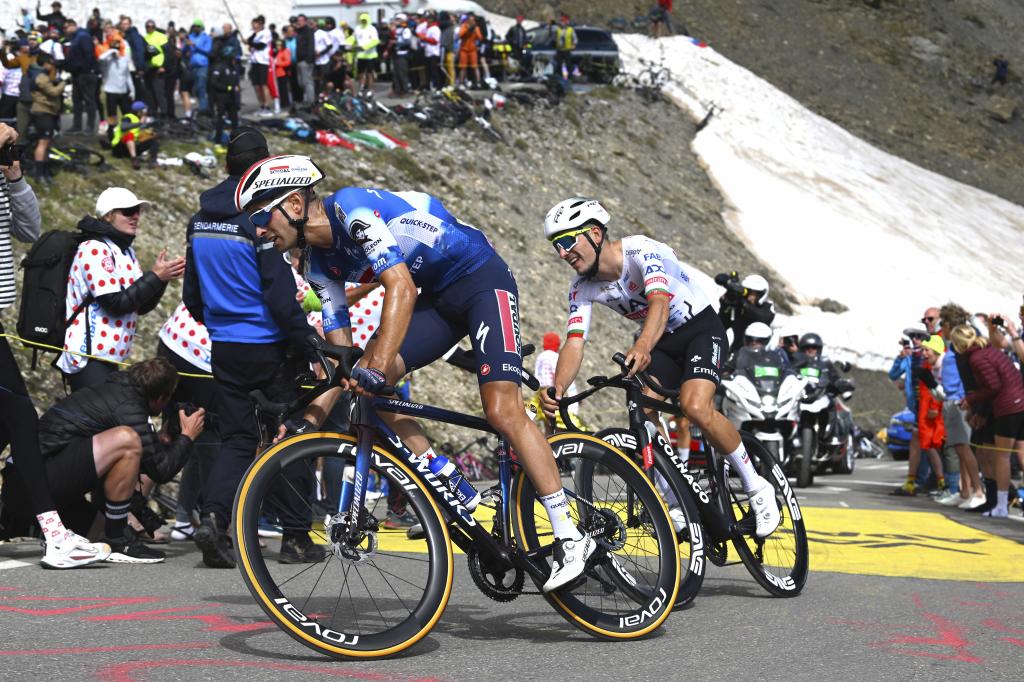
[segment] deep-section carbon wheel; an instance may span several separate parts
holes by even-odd
[[[742,537],[733,539],[733,543],[748,570],[761,586],[774,596],[789,597],[798,595],[805,585],[809,570],[809,549],[803,518],[796,496],[779,464],[752,434],[741,432],[743,443],[756,470],[773,485],[782,520],[775,532],[766,538],[757,538],[754,532],[755,523],[749,508],[748,496],[744,491],[738,477],[729,477],[729,493],[731,513],[744,531]]]
[[[353,520],[335,512],[326,518],[317,506],[324,501],[336,501],[341,479],[354,476],[355,438],[346,434],[314,433],[283,440],[258,456],[241,481],[235,500],[234,521],[238,566],[252,595],[271,619],[283,630],[305,646],[332,657],[373,657],[390,655],[408,648],[428,633],[443,613],[452,588],[453,562],[450,538],[436,503],[407,465],[392,453],[375,447],[369,473],[394,490],[401,490],[409,513],[424,527],[424,539],[408,540],[405,531],[382,528],[388,508],[387,496],[368,495],[354,533],[348,533]],[[281,524],[286,538],[307,533],[320,550],[306,551],[307,563],[281,563],[280,541],[271,538],[261,549],[258,529],[262,518]]]
[[[590,435],[567,433],[553,436],[548,440],[560,462],[563,485],[570,499],[570,513],[578,526],[589,531],[597,542],[598,548],[582,578],[544,597],[564,618],[584,631],[601,638],[621,640],[641,637],[657,629],[667,617],[674,605],[679,585],[679,546],[667,509],[653,485],[639,468],[621,451]],[[553,534],[545,511],[530,480],[521,472],[514,482],[511,498],[513,528],[522,547],[538,561],[550,565]],[[544,580],[535,580],[539,588]]]

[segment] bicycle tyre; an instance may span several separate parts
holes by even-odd
[[[697,505],[693,498],[693,492],[689,483],[666,457],[656,456],[654,466],[668,484],[670,491],[680,503],[680,508],[686,519],[688,533],[681,535],[677,533],[679,539],[681,567],[679,591],[676,600],[676,609],[685,606],[693,601],[701,589],[706,573],[706,563],[704,534]],[[635,462],[639,462],[639,454],[636,449],[637,441],[636,436],[627,428],[612,427],[597,431],[594,435],[631,456]]]
[[[385,572],[372,561],[361,564],[347,563],[330,550],[321,561],[308,566],[323,566],[312,589],[316,590],[332,561],[336,559],[338,567],[345,565],[346,586],[339,590],[329,625],[321,622],[323,615],[316,610],[320,604],[330,610],[334,595],[314,601],[312,591],[300,605],[282,591],[283,586],[301,577],[309,568],[279,583],[274,573],[290,572],[291,568],[271,568],[259,544],[258,528],[264,500],[272,497],[278,474],[285,474],[288,467],[310,467],[309,475],[313,475],[318,458],[340,458],[342,464],[354,464],[356,439],[352,435],[320,432],[290,438],[273,446],[256,458],[241,480],[234,504],[234,524],[237,564],[245,583],[255,600],[277,626],[298,642],[319,653],[335,658],[376,658],[395,654],[413,645],[430,631],[442,615],[451,593],[453,577],[453,559],[450,535],[435,501],[429,491],[398,456],[378,446],[374,447],[370,469],[393,485],[399,485],[407,496],[409,509],[423,526],[428,559],[412,559],[393,553],[383,554],[392,558]],[[415,562],[426,563],[427,574],[422,594],[414,608],[409,608],[385,575],[401,578],[390,572]],[[362,628],[361,619],[373,620],[372,607],[376,608],[386,629],[378,632],[353,634],[350,623],[334,624],[346,587],[355,628]],[[368,594],[364,610],[359,610],[347,581],[350,571],[354,571]],[[385,601],[392,601],[388,587],[408,614],[391,626],[381,608],[393,610]],[[383,581],[382,592],[374,592],[366,580],[368,576],[374,584]],[[405,532],[401,531],[389,540],[401,547]],[[360,572],[357,566],[369,566],[378,573]],[[397,559],[407,559],[409,563],[396,567]],[[299,590],[299,582],[289,587],[289,592]],[[416,550],[399,549],[395,552],[411,553]],[[320,539],[327,540],[326,530]],[[315,577],[313,571],[305,580]],[[293,485],[292,492],[300,496]]]
[[[667,509],[654,487],[639,468],[620,450],[591,435],[575,433],[562,433],[550,437],[548,441],[563,467],[588,461],[621,478],[643,506],[635,518],[650,523],[651,531],[642,541],[654,544],[659,555],[649,564],[655,573],[648,581],[638,562],[615,550],[615,554],[604,553],[586,572],[584,579],[544,596],[550,605],[567,621],[590,635],[607,640],[637,639],[655,631],[666,619],[674,606],[679,587],[679,553],[674,531]],[[551,531],[538,528],[537,523],[547,524],[547,516],[541,507],[533,484],[522,470],[514,480],[509,502],[513,527],[522,548],[528,552],[543,549],[542,535],[551,540]],[[643,592],[644,598],[638,601],[624,589],[619,591],[634,603],[624,610],[606,611],[606,600],[612,600],[611,583],[605,576],[613,570],[632,583],[634,592]],[[617,501],[617,493],[604,500],[605,506],[600,509],[615,515],[621,524],[620,512],[607,505],[609,500]],[[588,591],[596,584],[600,589],[598,609],[588,598]],[[576,500],[569,505],[576,520],[583,520],[576,509],[589,508]],[[593,476],[580,485],[574,479],[573,486],[578,489],[594,482]],[[629,546],[629,530],[626,535],[622,549]],[[533,578],[539,589],[544,580]],[[632,573],[620,560],[634,567]],[[639,544],[633,544],[640,553],[644,551]],[[633,517],[633,510],[629,509],[626,516]],[[601,502],[590,497],[595,506]],[[643,587],[637,579],[647,580]]]
[[[752,434],[741,432],[743,443],[757,472],[774,486],[783,521],[773,534],[761,540],[752,534],[733,538],[733,543],[743,563],[752,576],[767,592],[778,597],[795,597],[803,590],[809,573],[809,552],[806,531],[798,501],[780,465]],[[747,507],[743,505],[746,496],[737,477],[731,480],[729,495],[733,519],[738,523],[747,516]]]
[[[79,165],[96,166],[102,166],[105,162],[105,156],[94,150],[84,147],[71,146],[64,150],[71,159],[73,164]]]
[[[801,456],[797,471],[796,482],[797,487],[802,488],[813,485],[814,473],[813,457],[817,450],[817,436],[815,430],[810,427],[803,427],[801,430]]]

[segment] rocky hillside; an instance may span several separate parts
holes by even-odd
[[[1024,205],[1024,183],[1019,182],[1018,171],[1024,164],[1024,86],[1019,75],[1024,72],[1024,48],[1019,38],[1024,28],[1024,5],[1016,0],[959,0],[955,2],[928,0],[689,0],[675,3],[674,18],[678,27],[709,43],[713,48],[779,87],[808,107],[876,146],[939,173]],[[605,26],[618,17],[630,19],[649,10],[654,0],[481,0],[484,7],[507,14],[524,12],[532,18],[545,19],[564,9],[579,22]],[[1011,76],[1007,86],[992,85],[993,59],[1001,53],[1009,59]]]
[[[442,197],[452,212],[484,230],[515,271],[520,288],[523,339],[538,344],[544,331],[564,331],[566,291],[572,271],[558,260],[540,233],[544,215],[555,202],[576,194],[600,197],[613,215],[613,234],[644,233],[671,244],[685,260],[711,273],[727,269],[767,271],[722,224],[721,200],[689,149],[695,126],[681,111],[669,104],[648,105],[627,92],[606,89],[582,99],[571,95],[560,108],[508,110],[498,121],[510,144],[496,145],[483,141],[471,127],[429,135],[412,126],[397,133],[412,142],[409,151],[350,151],[311,146],[272,136],[271,152],[313,153],[328,173],[325,189],[351,185],[420,190]],[[134,172],[117,160],[112,171],[84,176],[61,176],[53,188],[40,190],[45,228],[69,228],[94,206],[95,196],[108,185],[125,185],[157,204],[145,214],[137,245],[144,268],[150,264],[161,247],[175,254],[183,252],[185,227],[203,189],[213,184],[180,169]],[[418,372],[414,384],[415,396],[428,402],[479,412],[475,381],[444,364]],[[634,325],[606,311],[596,315],[585,375],[610,372],[610,354],[628,347]],[[159,308],[142,322],[134,356],[139,359],[155,351],[157,328],[179,301],[180,286],[173,284]],[[48,368],[30,372],[30,383],[40,408],[62,393],[57,372]],[[619,395],[586,413],[591,422],[621,421],[621,407],[603,418],[599,411],[619,405]],[[193,148],[171,142],[167,154],[182,154]],[[3,321],[11,329],[14,320],[9,310]],[[460,441],[459,433],[445,436]]]

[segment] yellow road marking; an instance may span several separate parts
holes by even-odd
[[[1024,582],[1024,544],[960,524],[939,513],[929,512],[802,507],[810,545],[810,570],[867,575],[992,582]]]
[[[958,523],[939,513],[926,512],[810,507],[802,507],[809,541],[811,570],[863,575],[991,582],[1024,582],[1024,544]],[[409,541],[404,530],[382,530],[378,536],[380,551],[426,553],[425,540]],[[491,526],[494,510],[480,506],[473,515],[486,529]],[[543,512],[538,509],[538,531],[550,533],[550,528]],[[322,526],[318,526],[313,539],[324,543]]]

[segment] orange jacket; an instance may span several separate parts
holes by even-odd
[[[277,53],[274,59],[275,72],[276,78],[283,78],[287,76],[287,69],[292,63],[292,57],[290,51],[287,47],[282,47]]]

